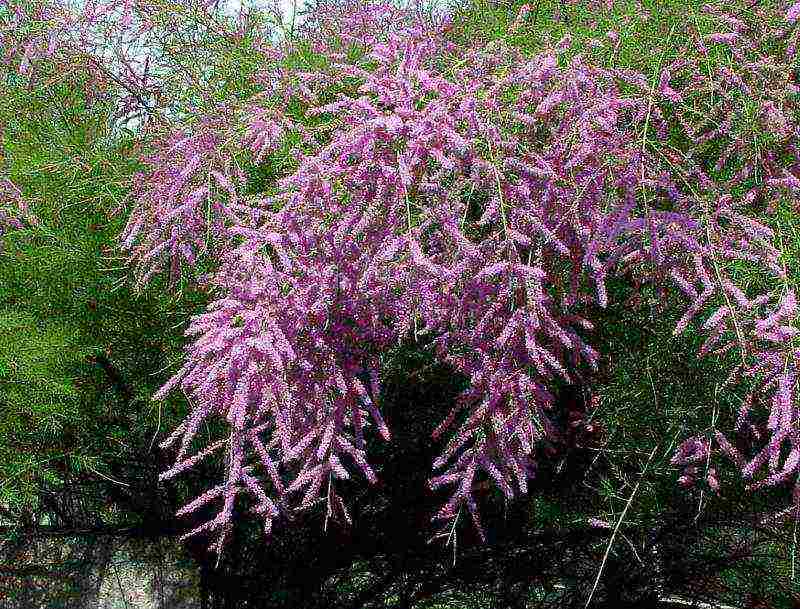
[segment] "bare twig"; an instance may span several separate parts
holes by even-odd
[[[640,477],[629,498],[617,522],[604,554],[601,564],[596,577],[591,591],[588,597],[585,605],[585,609],[589,607],[600,580],[604,568],[610,553],[611,548],[626,514],[638,490],[641,483],[644,478],[650,463],[659,445],[656,445],[651,452]]]

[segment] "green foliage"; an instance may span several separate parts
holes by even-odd
[[[118,212],[136,164],[134,151],[124,137],[113,136],[108,122],[109,106],[81,98],[79,87],[65,84],[28,90],[9,84],[0,116],[3,129],[1,171],[20,187],[39,223],[31,229],[7,234],[0,258],[0,466],[0,505],[17,508],[34,503],[41,488],[56,485],[69,477],[88,474],[109,477],[108,462],[127,453],[138,435],[153,437],[177,415],[149,402],[149,397],[163,378],[181,343],[181,322],[192,310],[191,298],[175,303],[154,294],[134,295],[114,246],[124,219]]]

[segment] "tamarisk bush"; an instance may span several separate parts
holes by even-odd
[[[190,532],[214,534],[220,552],[241,499],[270,529],[276,518],[323,503],[328,517],[351,519],[336,481],[358,474],[373,484],[379,477],[368,456],[373,433],[387,442],[392,433],[381,413],[381,367],[387,353],[407,339],[427,348],[470,383],[454,404],[443,404],[443,418],[432,439],[447,439],[433,465],[432,489],[447,488],[451,494],[434,519],[450,529],[465,510],[483,536],[473,484],[488,478],[510,499],[524,493],[560,429],[553,391],[561,384],[589,383],[601,357],[591,338],[597,312],[608,305],[611,278],[685,299],[676,334],[692,329],[705,335],[699,356],[735,357],[728,381],[749,387],[735,430],[710,428],[705,435],[682,439],[672,463],[685,468],[679,483],[723,492],[710,460],[722,455],[736,464],[752,490],[794,483],[794,504],[775,509],[783,517],[799,507],[796,318],[797,302],[763,203],[797,196],[797,138],[791,65],[797,34],[777,31],[757,14],[705,7],[725,31],[694,41],[677,59],[663,57],[655,75],[600,65],[581,54],[568,54],[568,39],[528,56],[499,40],[489,46],[455,41],[450,15],[357,0],[318,5],[296,33],[315,55],[303,71],[287,68],[302,50],[290,40],[270,44],[256,20],[233,22],[227,35],[252,36],[261,65],[248,75],[251,97],[216,99],[205,80],[184,118],[155,113],[141,131],[148,148],[131,192],[130,219],[121,239],[142,287],[164,271],[174,287],[194,281],[210,294],[207,311],[190,319],[185,362],[153,398],[159,400],[179,388],[192,406],[186,419],[161,445],[178,448],[175,463],[161,478],[172,479],[214,453],[224,454],[224,479],[181,509],[185,515],[215,501],[218,515]],[[147,3],[131,0],[106,7],[132,35],[147,20]],[[263,188],[253,188],[252,172],[280,154],[297,160]],[[128,105],[148,105],[140,82],[115,75]],[[202,425],[224,424],[226,436],[199,448]],[[758,289],[738,283],[734,269],[743,265],[762,279]],[[713,45],[728,49],[732,62],[706,70]],[[729,434],[746,429],[755,448],[743,452]],[[219,25],[214,9],[187,2],[205,20]],[[29,44],[17,71],[24,76],[32,71]],[[786,8],[782,28],[797,17],[795,6]],[[98,28],[98,18],[83,16],[85,28]],[[716,142],[718,154],[709,162],[708,147]]]

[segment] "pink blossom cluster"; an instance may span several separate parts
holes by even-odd
[[[181,440],[179,462],[165,477],[172,477],[196,461],[185,452],[204,418],[226,416],[232,429],[225,445],[228,467],[224,483],[186,507],[186,512],[219,497],[224,505],[217,518],[199,528],[216,530],[221,545],[237,492],[250,493],[268,524],[283,510],[303,509],[322,499],[331,513],[349,518],[334,481],[351,476],[352,466],[371,482],[377,478],[365,452],[364,429],[372,424],[385,439],[390,434],[379,412],[381,353],[404,338],[430,336],[439,357],[471,381],[433,436],[450,431],[449,440],[435,463],[431,487],[450,486],[452,494],[435,518],[451,523],[464,508],[482,530],[472,484],[485,474],[510,498],[525,491],[545,453],[543,440],[558,437],[550,388],[555,377],[573,383],[597,364],[598,352],[584,339],[593,322],[584,316],[588,303],[607,306],[607,278],[624,273],[666,289],[675,287],[690,300],[676,333],[704,314],[700,329],[710,334],[700,354],[740,348],[748,353],[741,373],[761,379],[751,395],[772,401],[771,440],[742,470],[749,477],[771,458],[769,472],[754,487],[780,483],[797,468],[795,457],[781,458],[782,443],[795,444],[795,354],[790,349],[794,293],[764,293],[750,300],[724,273],[726,260],[745,260],[780,280],[784,275],[771,231],[745,208],[750,197],[737,198],[698,164],[665,159],[642,143],[644,127],[663,139],[670,124],[663,109],[687,95],[671,77],[681,66],[665,68],[656,88],[657,104],[650,103],[653,87],[639,74],[590,66],[577,55],[565,64],[557,48],[529,60],[509,49],[464,49],[456,66],[441,62],[448,41],[440,29],[412,20],[397,30],[362,41],[369,50],[361,62],[334,55],[331,70],[357,80],[357,90],[315,107],[316,91],[331,81],[329,72],[305,77],[309,115],[336,121],[315,146],[303,151],[296,171],[279,182],[277,192],[261,200],[262,219],[246,226],[232,222],[224,234],[238,238],[215,278],[219,298],[192,323],[188,362],[157,397],[179,384],[194,404],[189,420],[166,444]],[[695,439],[681,447],[674,463],[690,465],[680,482],[689,485],[710,443]],[[715,469],[705,472],[710,488],[719,488]],[[622,83],[640,88],[640,95],[622,95]],[[273,140],[281,131],[267,126]]]
[[[708,3],[704,12],[717,18],[721,30],[695,42],[667,70],[671,78],[682,82],[682,86],[667,90],[675,105],[675,116],[690,144],[691,157],[686,154],[672,159],[694,192],[707,193],[716,201],[707,211],[707,256],[697,260],[693,284],[674,276],[679,289],[693,302],[676,330],[680,331],[702,310],[707,318],[699,328],[708,335],[699,354],[735,352],[740,361],[731,372],[729,380],[747,380],[750,384],[731,434],[750,437],[761,449],[748,454],[721,430],[712,429],[702,438],[689,438],[681,448],[676,463],[685,464],[703,460],[709,487],[716,491],[719,485],[714,468],[708,468],[711,452],[724,456],[737,465],[752,490],[796,480],[800,442],[797,427],[797,368],[800,352],[795,342],[797,310],[796,294],[790,286],[778,242],[780,237],[760,221],[775,210],[779,201],[788,200],[797,209],[797,176],[800,172],[797,144],[800,127],[795,117],[798,90],[793,63],[800,34],[795,28],[775,33],[769,26],[769,15],[757,6],[752,13],[733,14],[723,3]],[[734,261],[751,263],[761,271],[762,282],[773,289],[748,296],[734,280],[729,269]],[[710,44],[723,45],[735,62],[707,69]],[[697,471],[691,471],[680,480],[692,486]],[[720,151],[709,157],[703,150],[715,146]],[[702,445],[704,456],[688,461],[686,455],[697,455]],[[776,43],[782,39],[786,45],[776,53]],[[705,114],[698,112],[698,103],[708,108]],[[794,7],[790,8],[787,18],[792,23]],[[662,90],[669,86],[662,76]],[[756,109],[749,117],[748,108]]]
[[[37,223],[36,217],[30,212],[28,204],[19,188],[12,182],[8,179],[4,178],[0,180],[0,247],[2,247],[2,238],[3,234],[12,230],[18,230]]]

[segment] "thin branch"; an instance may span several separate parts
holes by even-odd
[[[617,522],[606,549],[591,591],[585,605],[584,609],[588,608],[590,604],[598,585],[612,546],[620,527],[645,475],[651,461],[659,445],[656,445],[651,452],[640,477],[627,502],[620,517]]]

